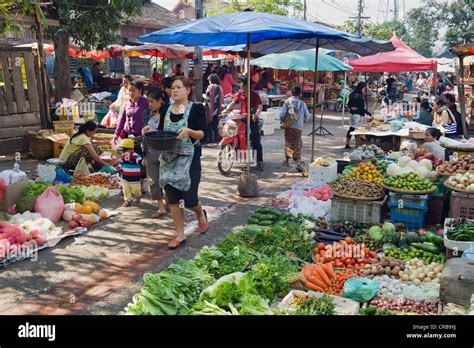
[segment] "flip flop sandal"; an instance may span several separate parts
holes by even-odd
[[[158,211],[154,213],[151,217],[153,218],[157,218],[157,219],[161,217],[166,213],[164,212],[162,212]]]
[[[168,248],[172,250],[176,249],[185,244],[187,240],[188,239],[185,239],[180,241],[178,240],[174,239],[168,244]]]
[[[206,210],[203,210],[204,215],[206,219],[206,222],[201,224],[198,224],[198,226],[200,234],[204,234],[209,231],[209,226],[208,221],[207,214]]]

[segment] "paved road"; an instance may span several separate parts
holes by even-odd
[[[205,148],[203,152],[203,171],[200,195],[209,214],[210,230],[206,235],[193,235],[193,215],[186,213],[190,235],[187,246],[172,252],[165,247],[174,234],[169,216],[159,220],[149,218],[155,208],[147,195],[140,207],[121,208],[121,196],[112,197],[103,203],[105,207],[117,210],[120,214],[95,227],[81,238],[86,242],[82,245],[74,244],[74,238],[64,239],[56,247],[40,251],[37,262],[25,261],[13,264],[0,272],[0,314],[115,314],[123,308],[142,285],[143,272],[159,272],[177,258],[192,258],[202,246],[214,244],[234,227],[242,224],[256,207],[269,198],[277,195],[302,178],[298,173],[288,173],[288,168],[281,165],[283,158],[283,135],[280,129],[273,135],[263,137],[264,154],[266,165],[265,172],[255,172],[259,178],[260,197],[244,200],[235,194],[240,171],[235,171],[228,177],[223,176],[217,171],[216,160],[217,149]],[[343,134],[340,115],[331,113],[325,115],[324,124],[335,135],[315,138],[316,157],[330,155],[340,157],[343,153]],[[303,158],[310,159],[311,138],[307,136],[311,129],[311,122],[305,124],[303,144]],[[37,163],[30,161],[23,164],[23,168],[32,170]],[[0,170],[12,164],[3,160],[0,164]]]

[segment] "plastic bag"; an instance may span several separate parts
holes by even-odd
[[[56,167],[55,172],[56,172],[56,176],[54,181],[57,182],[70,183],[72,180],[72,176],[71,176],[62,168]]]
[[[116,128],[118,124],[119,115],[118,114],[116,111],[109,110],[109,111],[106,115],[102,120],[100,124],[102,126],[108,128]]]
[[[112,166],[111,165],[107,165],[107,166],[102,167],[100,171],[100,172],[109,173],[107,174],[112,174],[116,173],[116,169]]]
[[[74,177],[83,176],[88,176],[91,174],[85,158],[81,158],[78,162],[75,168],[73,175]]]
[[[1,172],[0,173],[0,177],[4,182],[6,186],[8,186],[20,181],[26,178],[27,177],[26,173],[20,170],[20,165],[17,163],[15,163],[12,170],[5,170]]]
[[[343,288],[343,297],[344,297],[363,303],[367,302],[374,298],[377,294],[379,287],[378,283],[372,280],[365,278],[357,277],[353,277],[346,281]]]
[[[462,257],[463,258],[471,260],[474,260],[474,243],[470,243],[470,247],[466,250],[463,252]]]
[[[52,222],[56,223],[60,221],[62,217],[64,210],[64,201],[62,196],[59,191],[51,187],[45,190],[37,199],[35,205],[35,211],[40,214],[45,218],[49,218]]]
[[[53,183],[55,179],[56,175],[56,170],[55,172],[56,166],[47,164],[49,165],[38,164],[37,169],[37,173],[38,175],[36,179],[36,182],[47,183]]]

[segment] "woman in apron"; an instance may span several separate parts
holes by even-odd
[[[198,226],[200,233],[206,233],[208,229],[207,215],[198,198],[198,188],[201,176],[201,146],[200,141],[204,138],[206,130],[206,113],[204,105],[188,101],[191,89],[191,83],[186,77],[176,76],[173,81],[171,91],[171,96],[174,101],[163,116],[159,126],[159,130],[172,131],[178,133],[178,144],[174,150],[162,151],[160,157],[160,173],[159,178],[160,186],[164,188],[167,195],[171,213],[177,236],[169,244],[169,249],[176,249],[186,241],[184,230],[184,207],[194,212],[198,221]]]

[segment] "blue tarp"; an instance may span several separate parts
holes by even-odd
[[[255,44],[251,48],[252,52],[261,54],[282,53],[313,48],[316,46],[316,38],[318,38],[319,47],[353,52],[362,55],[369,55],[385,51],[390,51],[394,49],[390,42],[364,38],[319,24],[266,13],[252,12],[241,12],[232,14],[210,17],[184,23],[145,35],[139,37],[139,41],[166,44],[178,44],[189,46],[213,47],[247,45],[247,34],[250,34],[250,43]]]

